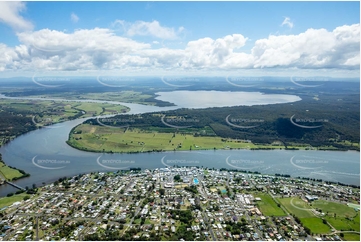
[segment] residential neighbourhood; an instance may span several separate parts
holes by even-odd
[[[112,172],[98,172],[60,179],[52,184],[37,188],[37,192],[28,199],[16,202],[9,206],[1,209],[0,240],[41,240],[45,241],[54,240],[182,240],[260,240],[265,241],[308,240],[317,241],[322,240],[335,241],[346,240],[348,235],[359,236],[359,231],[356,227],[359,222],[359,205],[360,193],[358,188],[327,183],[319,181],[226,170],[222,170],[193,167],[167,167],[151,170],[132,170]],[[340,229],[333,221],[338,219],[349,220],[350,229]],[[338,212],[328,210],[336,206]],[[310,227],[310,220],[315,226]]]

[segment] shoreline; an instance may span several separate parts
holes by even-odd
[[[66,143],[71,147],[80,151],[103,154],[131,154],[152,153],[173,152],[182,152],[186,151],[189,152],[194,151],[215,150],[250,150],[254,151],[261,150],[290,150],[288,151],[297,150],[302,150],[323,151],[337,151],[341,152],[354,151],[360,153],[360,151],[358,150],[354,150],[350,149],[346,150],[336,149],[309,149],[289,148],[221,148],[213,149],[211,148],[207,149],[185,150],[162,150],[142,151],[132,151],[124,152],[120,151],[120,152],[107,151],[103,151],[77,147],[73,145],[67,139]]]

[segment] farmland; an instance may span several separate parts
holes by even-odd
[[[195,136],[192,134],[175,132],[171,133],[144,130],[137,128],[115,128],[87,124],[83,124],[78,126],[71,132],[68,144],[76,148],[83,150],[99,152],[117,152],[121,153],[132,152],[170,151],[200,150],[219,149],[242,149],[257,148],[258,146],[248,142],[244,142],[234,139],[228,139],[226,140],[216,136]],[[262,145],[262,147],[275,148],[279,146],[268,146]]]

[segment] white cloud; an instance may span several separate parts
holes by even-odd
[[[21,16],[20,17],[20,12],[21,12],[27,9],[26,8],[25,3],[21,2],[12,2],[14,1],[8,2],[0,1],[0,22],[3,22],[13,28],[14,30],[19,31],[29,30],[33,29],[33,25],[30,21],[26,20]]]
[[[285,17],[284,21],[282,22],[281,26],[287,25],[288,27],[292,29],[294,25],[290,18],[289,17]]]
[[[54,70],[61,71],[74,70],[87,71],[102,70],[107,71],[115,70],[126,71],[135,70],[139,73],[144,73],[148,71],[161,70],[186,71],[189,73],[193,71],[241,70],[260,69],[264,68],[270,69],[309,70],[348,70],[358,72],[360,67],[360,24],[339,26],[332,31],[324,29],[311,29],[296,35],[271,35],[263,39],[256,40],[250,52],[241,51],[248,40],[245,36],[238,34],[229,35],[216,39],[206,37],[188,42],[184,48],[173,49],[165,47],[161,47],[155,42],[144,43],[116,35],[113,30],[98,28],[77,30],[71,33],[46,29],[33,32],[24,32],[16,34],[21,44],[15,47],[9,47],[0,43],[0,71],[11,70],[15,71],[20,70],[39,71]]]
[[[71,17],[70,17],[72,22],[75,23],[77,23],[79,21],[79,17],[74,13],[71,13]]]
[[[184,27],[179,27],[177,32],[173,29],[175,28],[170,28],[161,26],[159,22],[155,20],[151,22],[139,21],[137,21],[133,23],[127,22],[123,20],[117,20],[113,23],[113,27],[114,26],[120,25],[127,36],[131,36],[130,37],[138,35],[141,36],[151,36],[162,39],[176,39],[178,35],[179,34],[184,31]]]

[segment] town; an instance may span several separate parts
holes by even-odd
[[[95,172],[88,174],[82,174],[69,178],[62,178],[52,184],[32,189],[36,191],[22,200],[0,209],[0,240],[41,240],[45,241],[54,240],[64,241],[69,240],[177,240],[183,241],[206,240],[252,240],[273,241],[296,240],[330,241],[359,240],[359,210],[360,188],[327,183],[317,180],[265,175],[255,173],[194,167],[167,167],[150,170],[131,169],[113,172]]]

